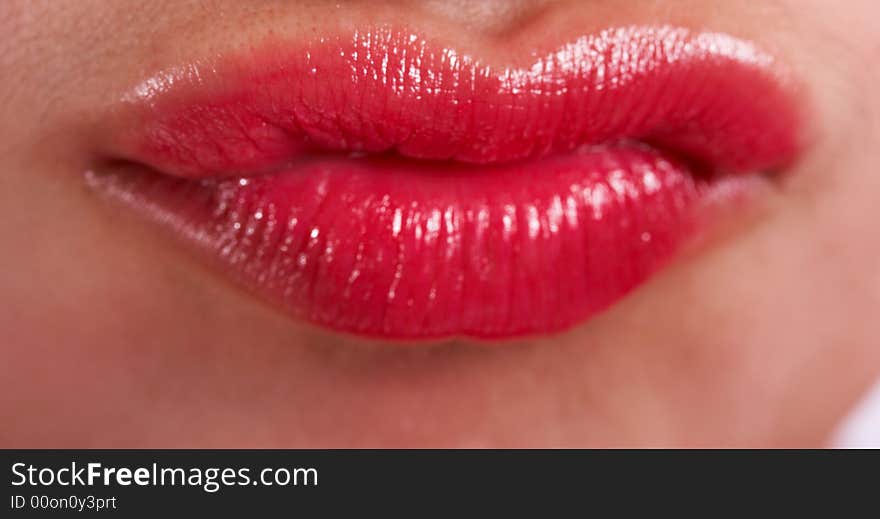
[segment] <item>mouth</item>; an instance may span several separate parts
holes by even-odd
[[[689,243],[717,226],[719,210],[748,200],[752,182],[775,178],[796,160],[801,148],[801,119],[793,82],[776,59],[748,42],[726,35],[666,26],[623,27],[577,38],[547,53],[535,53],[524,66],[488,63],[405,28],[380,26],[294,44],[271,44],[251,53],[169,69],[139,84],[123,100],[132,118],[113,144],[112,160],[88,173],[90,186],[165,225],[245,287],[295,318],[338,331],[386,339],[505,338],[562,331],[597,315],[647,281]]]

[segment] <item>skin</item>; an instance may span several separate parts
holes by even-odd
[[[880,371],[880,236],[876,215],[880,184],[879,4],[872,0],[849,0],[842,5],[822,0],[702,1],[441,1],[197,1],[5,0],[0,7],[0,347],[0,447],[600,447],[617,446],[812,447],[825,445],[834,427]],[[200,264],[187,250],[126,210],[104,203],[84,186],[82,173],[106,153],[107,121],[126,90],[162,68],[261,42],[267,37],[294,37],[366,21],[405,22],[454,42],[467,51],[500,60],[544,43],[611,25],[666,22],[716,30],[751,39],[780,56],[802,80],[811,122],[811,146],[801,162],[763,195],[759,204],[715,241],[689,254],[603,315],[564,334],[491,346],[454,341],[423,348],[404,348],[339,335],[295,322]]]

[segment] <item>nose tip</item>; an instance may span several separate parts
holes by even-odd
[[[421,9],[427,14],[444,18],[455,24],[467,27],[472,30],[488,35],[497,35],[514,30],[534,19],[553,3],[559,3],[552,0],[425,0],[419,4]]]

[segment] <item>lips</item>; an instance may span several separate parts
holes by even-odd
[[[749,43],[725,35],[668,27],[628,27],[584,36],[538,58],[485,62],[409,30],[382,27],[292,44],[273,44],[253,54],[181,66],[144,81],[125,98],[131,121],[113,140],[113,166],[89,172],[91,186],[170,227],[243,285],[296,318],[340,331],[393,339],[460,337],[498,338],[560,331],[601,312],[651,277],[684,245],[713,226],[716,205],[731,205],[742,179],[776,174],[795,160],[800,148],[800,118],[791,84],[778,62]]]

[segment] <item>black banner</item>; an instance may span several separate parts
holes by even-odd
[[[655,511],[677,509],[708,500],[714,510],[733,507],[757,513],[768,499],[801,507],[829,494],[830,489],[842,490],[841,504],[876,501],[880,451],[333,451],[2,451],[8,494],[2,517],[77,515],[96,513],[121,517],[194,514],[198,517],[214,514],[245,516],[281,511],[286,516],[302,513],[326,515],[398,513],[415,518],[431,510],[470,516],[474,510],[532,512],[541,517],[550,515],[588,515],[600,506],[620,512],[648,508]]]

